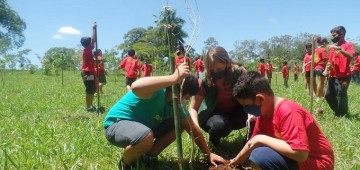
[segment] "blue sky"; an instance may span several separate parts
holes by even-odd
[[[202,18],[199,35],[194,45],[195,50],[200,53],[206,39],[214,36],[218,43],[229,51],[234,49],[234,42],[238,40],[266,40],[273,36],[289,34],[295,36],[301,32],[306,32],[328,36],[331,28],[342,24],[347,30],[347,37],[358,43],[360,38],[360,24],[359,20],[360,12],[360,0],[301,0],[295,1],[285,0],[188,0],[196,12],[196,1],[199,12],[198,16]],[[159,15],[164,6],[168,5],[177,10],[177,15],[188,22],[184,28],[190,35],[192,28],[187,10],[185,0],[93,0],[7,0],[10,7],[17,12],[27,24],[27,28],[24,33],[26,37],[26,42],[20,50],[27,48],[33,50],[28,57],[35,65],[40,63],[34,53],[43,56],[46,51],[52,47],[62,47],[73,48],[80,44],[79,41],[82,36],[90,36],[92,23],[96,21],[98,25],[98,44],[100,49],[110,49],[123,42],[123,37],[131,28],[154,26],[156,18],[152,15]]]

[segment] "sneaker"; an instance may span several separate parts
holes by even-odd
[[[87,108],[86,109],[87,112],[96,112],[96,107],[92,105],[93,106],[91,106]]]
[[[153,156],[148,154],[145,154],[141,156],[140,159],[141,163],[146,167],[158,167],[158,160],[157,156]]]

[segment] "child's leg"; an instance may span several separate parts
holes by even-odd
[[[250,155],[249,159],[254,167],[256,170],[256,168],[267,169],[286,169],[297,170],[298,168],[298,164],[296,161],[281,155],[271,148],[267,147],[258,147],[253,150]]]

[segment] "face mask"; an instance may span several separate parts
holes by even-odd
[[[340,37],[338,35],[337,37],[333,37],[332,40],[333,43],[337,43],[340,39]]]
[[[224,77],[227,73],[228,69],[226,67],[224,70],[216,72],[217,73],[212,72],[211,74],[214,79],[220,79]]]
[[[256,116],[261,116],[261,106],[258,106],[254,104],[253,105],[245,107],[243,107],[243,109],[246,113]]]

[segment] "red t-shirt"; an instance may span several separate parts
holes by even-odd
[[[125,77],[128,78],[137,78],[139,73],[138,71],[141,67],[141,65],[139,59],[135,58],[132,56],[128,56],[123,59],[118,68],[122,69],[124,68],[126,72]]]
[[[354,66],[353,71],[360,71],[360,55],[358,56],[357,56],[354,62]]]
[[[87,48],[83,49],[82,54],[82,70],[85,71],[89,71],[95,73],[96,64],[94,58],[92,50],[93,50],[94,47],[91,43]]]
[[[264,64],[260,62],[258,65],[258,70],[260,74],[264,76],[265,74],[265,65]]]
[[[325,48],[317,48],[315,49],[314,64],[315,64],[314,67],[316,69],[325,69],[325,62],[327,59],[328,58],[327,53]]]
[[[224,87],[220,81],[216,81],[217,93],[217,97],[216,101],[217,101],[215,109],[220,110],[224,113],[227,113],[233,111],[239,104],[233,96],[232,94],[232,90],[229,85],[229,87]],[[200,87],[198,95],[203,96],[207,95],[205,89],[201,86]],[[200,79],[199,78],[199,82],[200,86],[202,83],[202,80]]]
[[[283,78],[285,78],[289,77],[289,70],[287,66],[285,64],[282,68],[282,72]]]
[[[203,72],[204,68],[202,61],[199,59],[198,59],[193,63],[195,67],[195,71],[199,73],[202,72]]]
[[[304,58],[303,61],[303,65],[307,64],[305,67],[305,71],[307,72],[311,70],[311,63],[308,62],[311,62],[311,54],[306,53]]]
[[[338,52],[333,48],[332,47],[329,51],[329,62],[333,65],[333,69],[331,72],[330,76],[332,77],[339,78],[343,78],[348,77],[351,75],[350,66],[351,58],[349,58],[345,56],[340,52]],[[355,51],[354,50],[354,46],[353,44],[349,42],[346,42],[340,46],[344,51],[348,52],[352,55],[354,55]]]
[[[299,72],[299,66],[298,65],[294,65],[294,73],[296,76]]]
[[[142,76],[145,77],[147,77],[151,75],[152,69],[152,65],[148,64],[143,64],[141,68],[141,69],[143,72]]]
[[[265,67],[266,73],[266,74],[271,75],[272,73],[273,67],[271,63],[266,63]]]
[[[184,56],[180,58],[181,57],[175,56],[175,68],[176,68],[181,64],[184,62],[184,58],[186,61],[185,61],[189,67],[190,71],[191,69],[191,65],[190,58],[188,56]]]
[[[97,70],[99,75],[105,74],[105,66],[103,61],[102,60],[102,56],[98,56],[98,63],[99,61],[98,65],[98,69]]]
[[[253,135],[252,137],[258,134],[262,134],[282,140],[289,144],[292,149],[302,151],[308,151],[309,153],[308,159],[305,162],[299,163],[299,170],[310,170],[314,169],[333,170],[334,168],[334,153],[331,145],[319,127],[315,120],[307,110],[302,107],[298,104],[288,99],[285,99],[276,106],[273,114],[271,118],[263,116],[258,117],[255,125]]]

